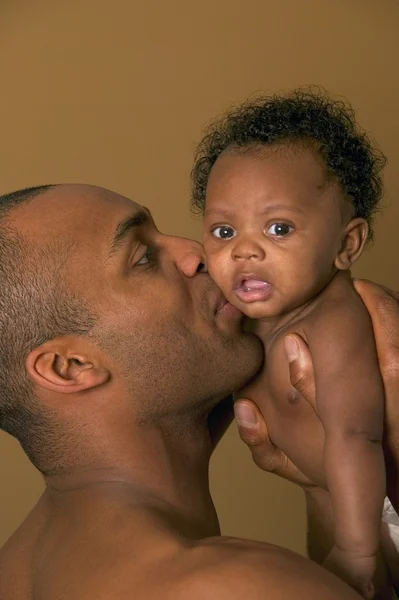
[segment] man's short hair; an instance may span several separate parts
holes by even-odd
[[[94,324],[94,317],[82,301],[65,288],[64,267],[68,257],[66,246],[57,243],[51,248],[38,248],[33,241],[26,240],[10,222],[10,214],[23,204],[56,186],[46,185],[24,189],[0,196],[0,428],[17,438],[33,463],[40,469],[43,454],[56,440],[56,431],[51,435],[51,421],[40,406],[25,371],[25,360],[32,350],[47,341],[61,335],[72,334],[85,335],[89,333]]]
[[[259,97],[229,111],[211,123],[198,147],[192,172],[192,207],[195,212],[203,213],[205,209],[206,188],[212,167],[222,152],[228,149],[237,150],[260,146],[275,146],[285,144],[306,144],[316,149],[324,161],[328,174],[333,177],[340,183],[345,194],[352,201],[355,211],[355,216],[364,218],[369,223],[369,239],[372,238],[372,218],[377,209],[383,191],[381,175],[386,159],[369,137],[357,125],[352,108],[342,100],[334,100],[328,97],[324,91],[317,88],[301,88],[287,94]]]

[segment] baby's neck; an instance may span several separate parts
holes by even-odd
[[[328,288],[332,281],[338,277],[349,279],[351,279],[351,274],[349,270],[347,271],[337,271],[329,281],[310,298],[300,305],[294,307],[290,310],[273,317],[261,318],[254,322],[250,329],[256,333],[262,340],[266,344],[272,340],[277,334],[300,319],[304,318],[313,308],[324,291]]]
[[[304,317],[310,310],[317,297],[312,298],[303,304],[290,310],[289,312],[283,313],[274,317],[257,319],[255,326],[256,333],[259,335],[264,343],[269,342],[278,333],[300,318]]]

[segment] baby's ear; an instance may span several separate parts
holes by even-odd
[[[342,270],[350,269],[351,267],[360,256],[366,243],[369,229],[366,221],[362,218],[355,218],[350,221],[346,227],[343,234],[341,247],[334,263],[337,269]]]

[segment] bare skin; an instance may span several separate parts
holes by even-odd
[[[34,199],[12,212],[11,225],[32,244],[33,259],[43,257],[41,250],[52,248],[63,240],[69,242],[65,275],[70,289],[92,307],[98,318],[91,336],[62,336],[32,350],[26,360],[26,371],[42,408],[59,428],[59,448],[44,448],[42,456],[35,456],[46,476],[46,490],[33,511],[0,552],[0,598],[6,600],[174,599],[283,599],[299,595],[326,600],[356,600],[357,594],[331,574],[306,559],[270,545],[221,537],[208,485],[209,457],[228,420],[215,418],[221,400],[256,372],[262,360],[261,346],[256,338],[241,331],[241,313],[228,304],[201,265],[204,259],[202,247],[194,242],[159,234],[147,210],[111,192],[87,186],[61,186]],[[117,243],[111,246],[117,230]],[[126,229],[126,218],[133,218]]]
[[[259,405],[265,417],[273,443],[284,451],[309,479],[330,492],[334,510],[334,546],[323,563],[371,598],[375,592],[369,583],[374,574],[379,543],[382,506],[385,493],[385,469],[382,445],[383,419],[383,394],[372,335],[367,335],[371,328],[363,306],[353,288],[352,283],[341,276],[336,276],[325,291],[307,307],[306,313],[279,330],[266,347],[267,359],[265,368],[255,381],[240,391],[240,396],[251,398]],[[283,340],[287,334],[299,334],[306,340],[313,357],[318,392],[316,412],[299,394],[293,394]],[[332,347],[335,334],[341,340],[339,352]]]
[[[388,493],[396,511],[399,511],[398,497],[399,493],[398,479],[399,475],[399,404],[397,400],[399,392],[399,294],[381,286],[365,281],[355,281],[355,287],[371,316],[385,393],[385,425],[384,448],[387,464],[387,483]],[[331,500],[328,493],[306,477],[271,440],[266,423],[256,404],[246,399],[235,402],[236,420],[241,437],[251,451],[255,463],[263,470],[272,472],[301,486],[305,492],[308,510],[308,542],[309,554],[316,562],[322,562],[330,551],[333,544],[333,520]],[[316,411],[315,381],[312,360],[308,346],[300,336],[290,335],[285,341],[288,351],[291,382],[308,403],[310,409]],[[381,523],[381,544],[384,557],[390,571],[389,577],[396,591],[399,591],[399,554],[391,540],[386,523]],[[382,562],[380,574],[379,598],[392,598]]]
[[[230,302],[255,321],[253,330],[263,342],[266,358],[263,369],[257,378],[239,392],[239,396],[250,398],[258,405],[266,420],[271,439],[310,480],[330,491],[334,512],[334,545],[324,564],[354,586],[368,599],[374,595],[372,581],[379,544],[381,515],[385,493],[385,468],[382,442],[384,415],[384,395],[369,315],[353,287],[349,269],[361,254],[367,237],[368,225],[363,219],[353,217],[353,212],[338,183],[327,178],[322,161],[313,150],[288,146],[284,148],[265,148],[225,151],[215,163],[208,182],[203,237],[209,271]],[[313,358],[317,395],[316,413],[292,387],[283,339],[290,334],[299,334],[307,343]]]

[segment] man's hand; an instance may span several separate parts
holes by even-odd
[[[399,294],[386,288],[367,281],[355,281],[355,287],[371,316],[376,344],[379,364],[384,385],[385,403],[384,449],[387,477],[387,493],[396,511],[399,512],[399,309],[398,305],[399,299]],[[399,580],[399,563],[396,570]]]
[[[262,469],[276,474],[306,488],[314,485],[304,474],[300,472],[284,453],[275,446],[270,439],[265,421],[256,404],[249,399],[240,399],[235,402],[234,408],[235,416],[241,438],[251,450],[254,462]],[[307,345],[301,337],[291,333],[285,340],[285,347],[289,363],[291,383],[316,411],[315,396],[315,390],[312,361]]]
[[[385,287],[363,280],[356,280],[354,286],[361,297],[371,317],[374,331],[379,364],[384,384],[386,404],[385,405],[387,434],[397,432],[395,437],[399,439],[399,305],[399,294]],[[399,465],[399,454],[396,459]]]

